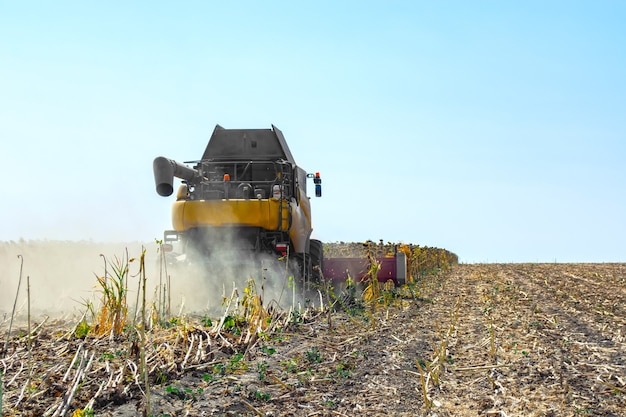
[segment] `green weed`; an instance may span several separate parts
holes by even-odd
[[[318,347],[314,347],[311,349],[306,351],[305,354],[307,361],[311,364],[317,363],[321,363],[322,358],[320,353],[317,348]]]
[[[258,377],[260,381],[265,381],[265,380],[267,376],[267,364],[264,360],[263,362],[257,364],[257,369]]]

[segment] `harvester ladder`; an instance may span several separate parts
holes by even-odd
[[[291,225],[291,219],[290,206],[288,200],[284,199],[280,199],[279,216],[279,231],[288,231]]]

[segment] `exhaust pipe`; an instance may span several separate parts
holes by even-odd
[[[156,189],[157,193],[161,196],[170,196],[173,192],[173,178],[176,177],[188,181],[190,181],[199,176],[199,172],[175,161],[164,157],[156,157],[153,163],[153,167]]]

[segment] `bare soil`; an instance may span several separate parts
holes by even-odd
[[[344,311],[272,312],[251,327],[214,318],[211,324],[203,317],[182,317],[168,327],[148,331],[145,361],[149,370],[150,415],[159,416],[255,416],[386,416],[624,416],[626,412],[626,264],[484,264],[454,266],[451,270],[429,275],[401,294],[383,293],[383,302],[375,307],[350,305]],[[23,324],[13,330],[7,351],[2,352],[3,415],[81,415],[114,416],[140,416],[147,411],[145,381],[141,379],[141,341],[135,332],[115,337],[76,337],[76,323],[51,319],[32,326],[30,339]]]

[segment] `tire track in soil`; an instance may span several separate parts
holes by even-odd
[[[494,285],[503,284],[517,286],[519,293],[523,295],[525,303],[517,304],[516,311],[508,309],[507,316],[517,315],[527,330],[526,336],[515,331],[515,337],[528,340],[525,357],[517,363],[526,367],[512,366],[508,370],[516,371],[521,383],[519,393],[536,399],[536,403],[540,405],[534,412],[541,410],[541,405],[551,401],[555,404],[536,415],[577,415],[590,413],[594,415],[619,415],[624,404],[624,396],[615,392],[610,386],[624,386],[624,342],[612,339],[606,330],[611,327],[622,334],[621,317],[613,315],[613,320],[598,320],[598,315],[584,302],[570,300],[588,300],[592,298],[610,298],[616,293],[606,286],[590,285],[588,281],[573,279],[572,274],[566,271],[571,267],[578,268],[580,266],[560,265],[501,265],[498,269]],[[560,293],[550,286],[557,281],[562,287]],[[599,269],[597,265],[589,265],[591,271]],[[574,285],[578,282],[587,285]],[[560,407],[554,400],[560,402]]]

